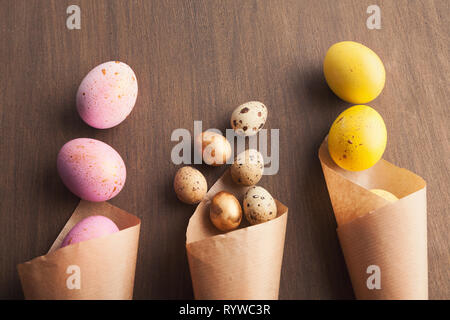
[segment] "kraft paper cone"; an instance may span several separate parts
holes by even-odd
[[[358,172],[347,171],[337,166],[329,155],[326,138],[319,149],[319,156],[333,208],[338,225],[338,235],[355,294],[357,299],[428,299],[427,235],[426,198],[426,183],[422,178],[405,169],[397,167],[382,159],[374,166],[366,170]],[[384,189],[396,195],[400,200],[392,203],[369,191],[371,189]],[[376,274],[375,268],[369,266],[379,266],[380,289],[373,287],[375,280],[371,276]]]
[[[132,299],[133,295],[134,280],[140,227],[140,219],[120,209],[105,202],[99,203],[90,202],[81,200],[77,207],[46,255],[38,257],[30,261],[18,265],[18,270],[24,294],[26,299],[55,299],[59,300],[74,299],[93,299],[97,300],[116,299]],[[76,223],[91,215],[103,215],[114,221],[120,231],[113,234],[67,246],[59,249],[64,238]]]
[[[234,183],[228,169],[223,176],[216,182],[208,192],[204,200],[200,203],[189,221],[186,236],[186,246],[195,299],[231,299],[236,300],[247,299],[278,299],[279,287],[285,237],[288,208],[276,200],[278,215],[276,219],[250,227],[243,216],[243,223],[246,227],[226,233],[221,232],[215,228],[209,219],[209,206],[212,198],[218,191],[228,191],[241,200],[249,187],[239,186]]]

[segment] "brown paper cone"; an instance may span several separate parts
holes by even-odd
[[[278,299],[280,277],[284,246],[288,208],[276,200],[278,217],[268,222],[235,230],[227,233],[223,233],[216,229],[209,219],[209,204],[214,195],[220,191],[228,191],[241,200],[249,187],[238,186],[232,180],[228,169],[223,176],[216,182],[208,192],[204,200],[200,203],[189,221],[186,236],[186,246],[195,299],[231,299],[235,300],[248,299]]]
[[[30,261],[18,265],[18,271],[24,293],[25,299],[56,299],[60,300],[71,299],[132,299],[140,226],[140,219],[120,209],[105,202],[99,203],[89,202],[81,200],[77,207],[46,255],[38,257]],[[76,223],[91,215],[102,215],[111,219],[118,227],[120,231],[103,237],[78,243],[59,249],[61,243],[66,235]]]
[[[326,138],[319,149],[319,156],[333,208],[338,225],[338,235],[355,294],[357,299],[428,299],[427,242],[426,191],[426,183],[422,178],[405,169],[397,167],[382,159],[370,169],[358,172],[347,171],[337,166],[328,153],[327,139]],[[401,199],[392,203],[369,191],[371,189],[385,189]],[[373,288],[373,270],[368,270],[368,266],[379,266],[381,289]]]

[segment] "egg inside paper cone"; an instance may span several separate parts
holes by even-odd
[[[93,300],[116,300],[133,299],[134,280],[140,229],[140,219],[130,213],[104,202],[98,203],[81,201],[64,227],[47,254],[33,259],[17,266],[25,299],[38,300],[82,300],[86,299]],[[102,215],[110,219],[116,224],[120,231],[106,236],[77,243],[59,249],[64,238],[72,227],[85,218],[94,215]]]
[[[337,224],[337,232],[355,294],[358,299],[428,299],[427,233],[426,184],[422,178],[407,170],[396,166],[382,159],[370,169],[360,172],[352,172],[339,168],[329,157],[326,138],[319,149],[319,156]],[[392,203],[369,190],[379,188],[391,191],[401,199]],[[379,277],[381,282],[379,288],[372,286],[373,277]]]
[[[240,228],[224,234],[213,226],[209,218],[209,209],[211,200],[219,191],[227,191],[241,199],[249,187],[238,185],[232,181],[229,169],[220,177],[208,192],[205,198],[199,205],[190,219],[186,234],[186,247],[195,299],[278,299],[279,287],[284,247],[288,208],[276,200],[278,216],[273,220],[256,225]]]

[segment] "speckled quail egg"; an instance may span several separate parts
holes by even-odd
[[[198,170],[190,166],[186,166],[179,169],[176,174],[174,180],[174,189],[177,196],[182,202],[189,204],[194,204],[199,203],[203,199],[206,194],[207,190],[207,183],[205,178],[202,173]]]
[[[244,185],[249,186],[257,184],[260,180],[263,174],[264,168],[264,161],[263,157],[260,152],[254,149],[249,149],[244,151],[237,155],[234,162],[231,167],[230,171],[232,179],[235,183]]]
[[[231,117],[231,125],[233,129],[237,134],[247,136],[251,136],[257,134],[263,127],[266,121],[268,113],[267,108],[263,103],[256,101],[251,101],[241,105],[234,110]]]
[[[265,222],[273,219],[277,217],[277,207],[275,201],[268,191],[262,187],[259,186],[255,186],[250,188],[247,192],[244,197],[243,203],[244,211],[245,216],[249,223],[253,225]]]

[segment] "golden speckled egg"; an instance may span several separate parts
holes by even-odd
[[[179,169],[176,174],[174,180],[174,189],[177,196],[182,202],[189,204],[195,204],[200,202],[204,197],[207,191],[207,182],[205,178],[202,173],[198,170],[190,166],[186,166]]]
[[[239,202],[233,194],[224,191],[220,191],[213,198],[210,205],[210,218],[215,227],[222,231],[230,231],[236,229],[239,225],[242,219],[242,210]]]
[[[328,149],[331,157],[337,165],[346,170],[353,171],[359,171],[367,169],[371,167],[380,160],[385,150],[387,141],[387,132],[385,124],[380,114],[371,107],[363,105],[358,105],[349,108],[340,114],[334,122],[331,127],[328,138]]]
[[[262,129],[266,121],[268,113],[267,107],[263,103],[256,101],[251,101],[238,106],[233,112],[231,118],[231,125],[233,129],[237,134],[246,136],[250,136],[254,135]]]
[[[326,54],[323,67],[326,80],[332,91],[340,98],[345,101],[356,104],[360,104],[367,103],[376,98],[381,92],[385,83],[385,69],[383,63],[376,53],[367,47],[359,43],[351,41],[342,41],[331,46]]]
[[[276,218],[277,214],[277,207],[274,199],[267,190],[259,186],[254,186],[248,190],[244,197],[243,203],[245,216],[249,223],[253,225],[265,222]]]
[[[398,198],[393,194],[385,190],[381,189],[372,189],[370,190],[373,194],[374,193],[381,197],[390,202],[394,202],[398,200]]]
[[[263,157],[260,152],[254,149],[248,149],[238,154],[235,160],[230,169],[232,179],[235,183],[249,186],[257,184],[261,178],[263,174],[264,168],[264,161]]]
[[[206,131],[196,137],[195,146],[197,152],[201,154],[204,162],[209,165],[215,166],[219,166],[225,164],[230,157],[232,153],[231,146],[227,139],[222,135],[215,132],[210,131]]]

